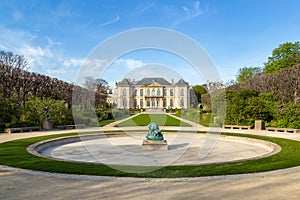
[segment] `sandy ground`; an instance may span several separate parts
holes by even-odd
[[[286,170],[281,170],[272,172],[247,175],[239,175],[215,177],[207,177],[192,179],[145,179],[123,178],[114,178],[72,175],[53,174],[16,169],[0,166],[0,199],[29,199],[33,200],[38,199],[145,199],[224,199],[256,199],[300,199],[300,167]],[[60,132],[43,132],[16,134],[0,134],[0,142],[21,138],[30,137],[41,135],[62,133],[67,131]],[[271,133],[272,136],[290,138],[300,141],[300,134],[279,134]],[[271,135],[267,132],[263,131],[258,134],[265,135]],[[238,131],[244,133],[255,133],[252,131]]]
[[[93,178],[71,177],[62,175],[58,176],[49,176],[45,174],[34,174],[2,169],[0,172],[1,181],[0,182],[0,199],[99,199],[193,199],[260,199],[299,199],[300,195],[300,169],[282,173],[260,175],[223,177],[219,178],[205,178],[197,180],[190,179],[182,180],[158,180],[136,179],[124,179],[110,180]]]

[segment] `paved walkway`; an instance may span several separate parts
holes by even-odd
[[[82,199],[184,199],[253,199],[299,199],[300,195],[300,167],[264,173],[241,175],[222,176],[179,179],[145,179],[125,178],[103,177],[72,175],[45,173],[19,169],[10,168],[5,166],[0,166],[0,199]],[[55,131],[13,134],[0,134],[0,142],[12,140],[20,138],[25,138],[51,134],[59,134],[69,132],[74,132],[73,130]],[[263,135],[284,138],[288,138],[300,141],[300,134],[282,133],[272,133],[265,131],[257,132],[253,130],[245,130],[241,131],[235,130],[226,130],[216,129],[221,131]],[[113,129],[116,130],[124,130],[116,127],[98,128],[83,129],[78,131],[92,131]],[[130,127],[126,129],[142,129],[139,127]],[[209,128],[197,127],[204,131]],[[168,129],[172,129],[176,127],[168,127]]]

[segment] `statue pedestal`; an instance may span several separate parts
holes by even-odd
[[[165,140],[143,140],[142,146],[143,150],[153,150],[151,151],[160,150],[168,150],[168,148],[167,141]]]
[[[46,130],[50,130],[53,129],[53,122],[50,120],[45,119],[44,121],[43,119],[42,128]]]

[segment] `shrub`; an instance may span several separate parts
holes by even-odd
[[[7,128],[11,128],[22,127],[24,127],[39,126],[40,124],[29,121],[22,121],[20,122],[8,123],[4,126]]]

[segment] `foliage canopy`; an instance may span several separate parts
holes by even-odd
[[[298,42],[293,42],[295,43],[289,42],[285,42],[287,43],[281,44],[280,43],[279,47],[274,49],[271,56],[269,58],[268,56],[268,61],[263,65],[265,65],[264,70],[265,73],[273,73],[283,69],[292,67],[295,65],[300,63],[300,43]]]

